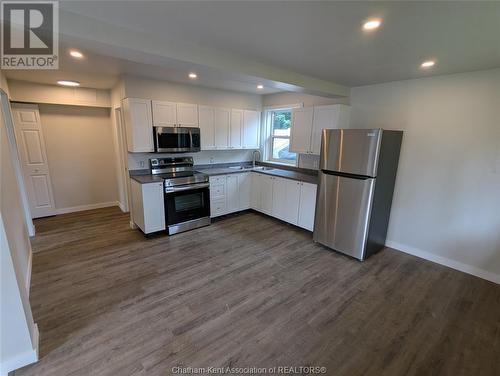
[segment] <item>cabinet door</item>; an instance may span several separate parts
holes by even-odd
[[[272,215],[273,205],[273,184],[274,178],[271,176],[263,175],[260,179],[261,193],[261,211],[269,215]]]
[[[149,233],[163,230],[166,228],[165,223],[164,201],[163,184],[163,182],[155,183],[143,184],[143,199],[144,211],[145,233]]]
[[[228,149],[229,147],[230,121],[231,119],[231,110],[224,108],[215,108],[215,145],[216,149]]]
[[[160,126],[171,127],[176,126],[177,122],[177,118],[176,103],[172,102],[158,101],[154,100],[152,102],[153,122],[154,126]]]
[[[231,174],[226,176],[226,208],[228,213],[234,212],[238,211],[239,207],[239,197],[238,182],[238,178],[237,174]]]
[[[211,150],[215,149],[215,108],[206,106],[199,106],[199,122],[201,141],[201,150]]]
[[[252,174],[251,172],[251,208],[258,211],[261,211],[261,179],[262,175],[258,173],[253,172]]]
[[[286,207],[287,203],[286,200],[287,180],[283,178],[273,177],[272,184],[272,215],[277,218],[284,220],[286,213]]]
[[[241,149],[242,145],[242,138],[243,116],[243,110],[231,109],[230,129],[229,146],[232,149]]]
[[[244,173],[238,174],[238,178],[239,200],[239,210],[245,210],[251,208],[251,190],[252,186],[251,177],[250,173]]]
[[[320,150],[322,129],[330,129],[335,128],[337,123],[338,123],[337,119],[339,114],[336,106],[314,106],[313,127],[311,139],[311,150],[313,154],[320,154]]]
[[[290,142],[289,150],[292,152],[305,154],[310,152],[310,147],[311,137],[313,122],[313,108],[311,107],[309,108],[305,108],[297,109],[293,110],[292,117],[291,135]]]
[[[243,148],[254,149],[258,149],[260,146],[260,141],[259,137],[260,133],[260,112],[258,111],[245,110],[243,117]]]
[[[177,125],[181,127],[199,127],[198,120],[198,106],[195,104],[177,103]]]
[[[301,186],[301,182],[287,179],[286,182],[286,193],[283,219],[287,222],[296,225],[298,222],[299,210],[300,200]]]
[[[300,199],[299,211],[298,224],[299,226],[313,232],[314,225],[314,221],[316,202],[316,198],[317,186],[314,184],[302,182],[301,184]]]
[[[129,152],[154,152],[153,136],[151,102],[150,100],[133,98],[127,98],[122,101],[123,117],[126,132],[127,144],[127,148]]]

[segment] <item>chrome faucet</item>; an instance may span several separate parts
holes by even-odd
[[[256,166],[256,155],[258,152],[259,156],[259,160],[261,158],[261,154],[260,150],[254,150],[253,153],[253,161],[252,165],[254,169]]]

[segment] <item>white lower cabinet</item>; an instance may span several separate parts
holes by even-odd
[[[260,186],[257,188],[260,189],[260,211],[268,215],[272,215],[273,207],[273,192],[274,176],[263,175],[260,179]]]
[[[314,226],[314,221],[316,204],[317,186],[318,185],[305,182],[301,182],[300,193],[299,209],[298,214],[298,226],[306,229],[313,232]]]
[[[316,192],[317,186],[314,184],[283,178],[256,173],[252,173],[252,181],[251,204],[253,209],[306,229],[312,231],[314,227],[314,220],[316,200]]]
[[[214,176],[210,177],[211,217],[215,217],[251,208],[266,214],[311,231],[313,231],[316,200],[316,185],[309,183],[253,172]]]
[[[142,184],[132,179],[131,180],[131,191],[132,213],[133,222],[146,234],[154,232],[161,231],[166,229],[165,218],[164,203],[163,182],[157,182]]]
[[[210,179],[210,195],[211,217],[216,217],[222,215],[231,213],[250,208],[251,196],[251,178],[250,173],[237,173],[225,175],[211,176]]]
[[[243,173],[241,174],[237,174],[238,178],[239,205],[239,210],[245,210],[251,208],[251,194],[252,178],[252,174],[248,173]]]

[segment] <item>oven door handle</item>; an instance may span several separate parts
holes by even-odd
[[[209,187],[209,183],[201,183],[199,184],[193,184],[185,186],[173,187],[167,187],[165,188],[165,192],[166,194],[171,193],[183,191],[196,189],[201,188],[207,188]]]

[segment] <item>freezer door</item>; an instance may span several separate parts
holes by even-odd
[[[332,175],[320,172],[320,178],[314,229],[314,240],[333,249],[362,260],[365,256],[365,246],[368,232],[368,228],[375,181],[374,177],[362,179]]]
[[[322,140],[320,162],[320,169],[330,171],[343,172],[343,173],[376,177],[377,172],[377,168],[380,145],[382,134],[382,129],[324,129],[322,132]]]

